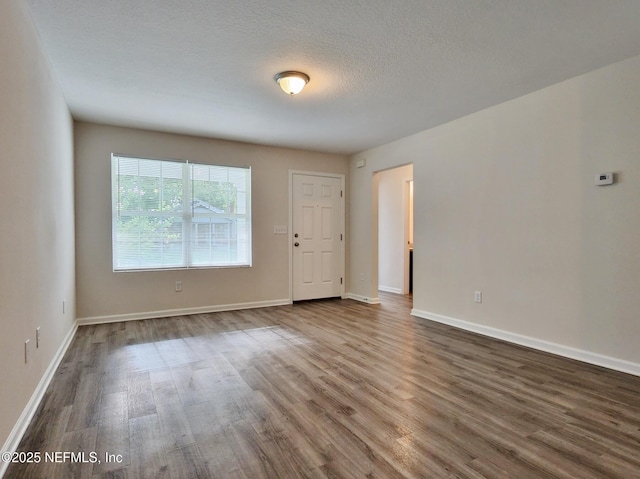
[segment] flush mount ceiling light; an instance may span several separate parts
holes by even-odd
[[[303,73],[295,71],[286,71],[276,74],[275,80],[284,92],[290,95],[294,95],[300,93],[305,86],[310,80],[309,76]]]

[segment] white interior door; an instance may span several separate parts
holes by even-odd
[[[293,270],[292,274],[293,288],[293,301],[341,296],[342,292],[343,273],[343,213],[342,178],[335,177],[308,175],[295,173],[292,179],[292,226]]]

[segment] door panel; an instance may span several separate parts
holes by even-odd
[[[343,267],[342,252],[342,225],[343,203],[341,195],[341,178],[307,175],[293,174],[292,191],[293,225],[293,300],[313,299],[338,296],[343,292],[341,284]]]
[[[314,280],[313,268],[314,266],[314,252],[302,252],[302,266],[301,270],[302,274],[302,281],[305,285],[312,284]]]
[[[322,270],[321,281],[324,283],[331,282],[333,279],[333,253],[325,251],[326,252],[322,252]]]
[[[302,238],[308,240],[312,240],[313,238],[314,214],[314,210],[313,206],[302,206]]]
[[[334,213],[332,208],[322,207],[321,210],[321,224],[322,240],[331,240],[333,237],[333,213]]]

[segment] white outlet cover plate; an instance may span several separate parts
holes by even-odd
[[[595,175],[594,181],[594,185],[599,186],[608,185],[613,184],[613,172],[606,172]]]

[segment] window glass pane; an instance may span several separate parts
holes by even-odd
[[[250,262],[250,249],[251,241],[249,223],[246,218],[238,218],[235,223],[236,234],[237,260],[240,263],[246,263]]]
[[[234,200],[236,207],[236,213],[241,214],[247,214],[247,196],[248,174],[248,170],[244,169],[234,169],[229,172],[229,182],[234,185]]]
[[[235,253],[236,248],[233,229],[233,221],[225,218],[194,218],[191,235],[192,241],[192,262],[194,266],[198,266],[211,264],[222,265],[228,265],[237,263],[237,256]]]
[[[123,212],[144,211],[150,212],[161,211],[169,211],[182,212],[183,182],[183,165],[175,162],[163,162],[155,160],[150,160],[126,158],[119,158],[115,181],[118,185],[118,210]]]
[[[237,209],[237,188],[235,184],[229,181],[229,167],[223,167],[207,165],[192,165],[192,200],[194,215],[201,214],[222,214],[235,213]],[[245,173],[248,170],[242,169]]]
[[[117,263],[113,266],[117,269],[139,269],[177,267],[184,264],[182,241],[182,217],[160,216],[129,216],[121,215],[118,219],[115,226],[115,233],[116,243],[114,247],[116,253]]]
[[[192,266],[248,264],[250,257],[249,252],[250,241],[247,220],[243,218],[213,218],[193,217],[191,233]]]
[[[182,177],[183,173],[184,165],[172,162],[162,162],[162,186],[161,207],[162,211],[169,212],[176,212],[181,213],[183,209],[182,205],[184,189],[184,182]]]
[[[121,159],[117,164],[117,168],[115,172],[116,176],[114,183],[117,187],[118,202],[117,207],[119,211],[140,211],[139,178],[138,159]]]
[[[187,267],[251,265],[250,201],[250,169],[221,166],[183,163],[168,161],[120,157],[112,155],[113,187],[113,265],[115,270]],[[187,197],[192,200],[187,204],[183,201]]]
[[[160,175],[156,176],[140,176],[139,186],[138,186],[140,198],[140,210],[143,211],[156,212],[160,210],[161,184],[162,186]]]

